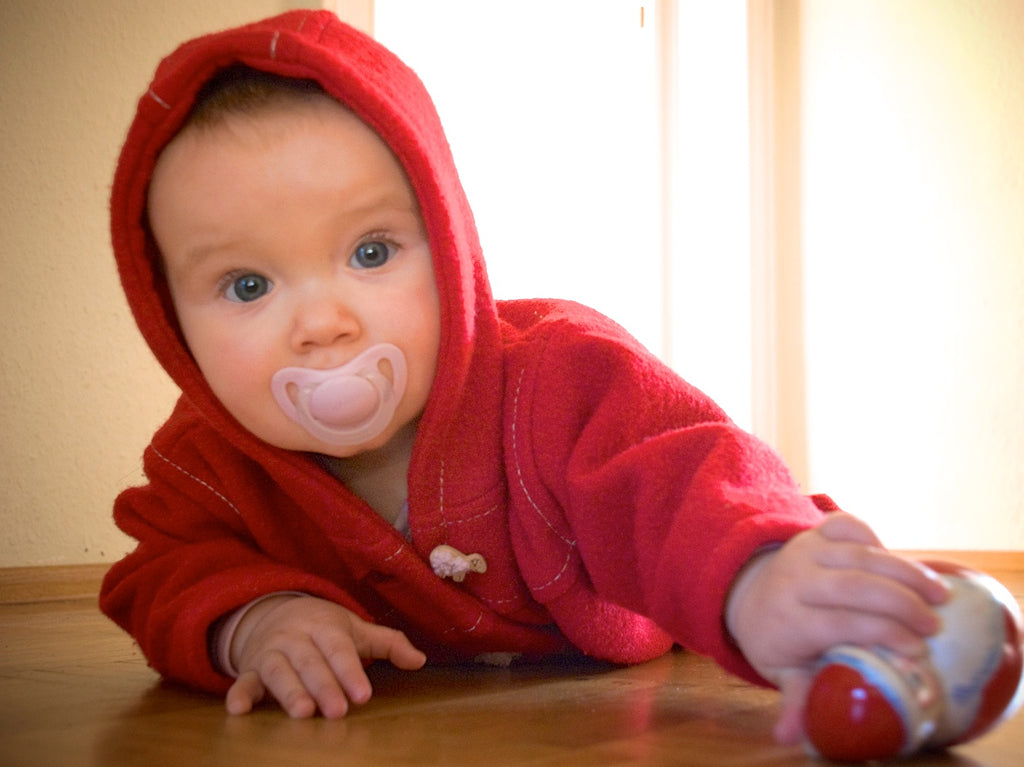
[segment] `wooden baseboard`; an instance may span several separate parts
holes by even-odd
[[[948,550],[940,551],[901,550],[896,553],[917,560],[937,560],[955,563],[988,573],[1006,572],[1024,572],[1024,551],[973,550],[969,551]]]
[[[0,604],[17,604],[85,599],[96,600],[103,576],[111,565],[105,563],[92,564],[0,568]]]

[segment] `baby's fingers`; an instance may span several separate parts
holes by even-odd
[[[868,572],[853,570],[840,570],[805,585],[802,598],[809,607],[826,610],[847,610],[854,614],[867,614],[899,624],[921,637],[930,636],[939,630],[941,624],[937,613],[920,595],[898,581]]]
[[[881,541],[867,523],[853,515],[843,512],[834,512],[827,515],[824,520],[816,529],[825,538],[832,541],[841,541],[879,548],[883,548]]]
[[[266,690],[256,671],[247,671],[239,676],[228,690],[225,701],[226,708],[229,714],[238,715],[250,712],[256,703],[260,702],[266,694]]]
[[[388,660],[399,669],[414,670],[420,668],[426,662],[426,656],[412,645],[402,632],[362,621],[354,618],[352,622],[352,634],[338,634],[321,644],[320,648],[329,663],[335,677],[352,703],[362,704],[368,701],[372,694],[372,687],[365,672],[365,661]]]
[[[420,668],[426,663],[426,655],[415,647],[403,632],[378,625],[363,623],[362,630],[355,638],[361,658],[387,660],[397,667],[406,670],[415,670]]]
[[[864,646],[881,646],[907,657],[917,657],[927,653],[927,644],[920,634],[910,629],[903,622],[875,614],[839,608],[833,609],[820,609],[806,625],[805,638],[810,643],[806,657],[810,657],[812,652],[817,656],[838,644],[849,644]]]
[[[328,710],[324,710],[324,701],[314,699],[314,691],[319,693],[329,701],[331,696],[325,694],[325,690],[329,688],[329,681],[326,685],[323,678],[331,676],[322,658],[318,662],[313,653],[308,652],[293,659],[278,651],[267,653],[259,665],[259,675],[267,689],[292,718],[307,718],[314,715],[319,704],[323,714],[336,716],[343,715],[348,706],[342,695],[343,710],[340,714],[336,713],[333,706],[328,705]]]
[[[821,536],[835,544],[820,550],[818,560],[820,565],[834,569],[851,569],[864,571],[899,583],[917,594],[925,601],[933,605],[942,604],[949,598],[949,588],[934,571],[921,563],[892,554],[885,550],[875,534],[867,524],[857,518],[845,513],[835,513],[829,515],[817,529]]]
[[[362,653],[358,651],[351,637],[347,634],[338,634],[322,640],[319,646],[330,667],[333,680],[349,701],[358,705],[366,703],[372,695],[372,687],[365,672]]]
[[[891,554],[883,550],[854,544],[841,544],[832,547],[821,554],[820,564],[834,571],[845,571],[854,574],[858,573],[874,577],[877,581],[898,584],[917,598],[931,605],[943,604],[949,597],[949,588],[935,572],[921,563]]]

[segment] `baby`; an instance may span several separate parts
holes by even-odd
[[[841,642],[883,646],[913,657],[939,627],[934,607],[948,598],[945,585],[925,567],[887,553],[869,528],[821,496],[804,496],[779,458],[609,320],[575,303],[545,300],[494,301],[473,221],[435,110],[417,77],[388,51],[326,12],[296,11],[186,43],[162,62],[129,130],[112,190],[112,237],[125,293],[148,344],[182,390],[182,398],[143,456],[149,484],[123,492],[115,504],[115,520],[139,545],[107,574],[101,608],[135,637],[154,668],[170,678],[226,697],[228,711],[242,714],[269,694],[292,716],[340,716],[372,695],[364,665],[380,658],[404,669],[487,657],[534,659],[573,652],[620,663],[641,663],[679,644],[756,683],[778,685],[784,697],[776,734],[785,743],[799,739],[801,710],[814,664],[825,650]]]

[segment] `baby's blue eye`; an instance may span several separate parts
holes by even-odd
[[[233,280],[227,287],[224,295],[228,300],[238,302],[249,302],[257,300],[270,291],[272,284],[268,279],[258,274],[245,274]]]
[[[352,256],[350,262],[353,267],[361,269],[371,269],[380,267],[387,263],[393,255],[391,247],[386,243],[379,241],[369,241],[358,246]]]

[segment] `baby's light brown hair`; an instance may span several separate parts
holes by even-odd
[[[259,113],[268,107],[283,104],[307,103],[318,98],[331,98],[317,81],[310,79],[291,78],[258,70],[242,65],[234,65],[221,71],[203,85],[197,94],[192,110],[183,127],[207,127],[218,124],[226,115],[243,115]]]

